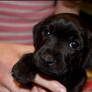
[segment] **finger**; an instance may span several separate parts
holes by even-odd
[[[34,85],[31,90],[31,92],[47,92],[49,91],[45,91],[47,90],[37,85]]]
[[[38,92],[49,92],[47,90],[41,87],[38,87]]]
[[[9,74],[8,76],[6,72],[5,77],[1,78],[0,83],[0,84],[4,85],[2,86],[7,89],[8,90],[10,91],[8,92],[30,92],[30,89],[23,88],[16,84],[13,79],[11,75]],[[6,92],[4,91],[0,91],[1,92]]]
[[[53,92],[66,92],[66,88],[58,82],[54,80],[49,80],[42,78],[39,74],[37,75],[36,76],[34,80],[35,83],[43,87],[48,89],[49,90]]]
[[[33,86],[31,92],[39,92],[38,89],[38,87],[37,86]]]
[[[3,86],[1,84],[0,86],[0,92],[9,92],[9,90]]]

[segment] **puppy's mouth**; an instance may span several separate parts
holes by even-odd
[[[39,52],[38,52],[34,54],[34,61],[37,61],[35,63],[36,67],[40,70],[40,72],[46,73],[47,74],[48,72],[48,75],[53,74],[51,73],[55,74],[56,73],[56,71],[54,71],[55,73],[52,72],[53,70],[56,70],[56,61],[52,54],[39,54]]]

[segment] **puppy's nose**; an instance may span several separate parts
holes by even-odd
[[[50,64],[54,63],[54,61],[55,61],[53,56],[49,54],[43,54],[42,56],[41,54],[41,59],[47,63]]]

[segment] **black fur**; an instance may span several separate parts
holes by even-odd
[[[92,40],[91,29],[88,29],[86,25],[85,25],[83,21],[81,21],[80,17],[76,15],[72,14],[65,13],[63,14],[59,14],[51,16],[41,22],[34,27],[34,43],[35,49],[36,49],[34,53],[30,53],[25,55],[20,59],[18,63],[15,64],[12,70],[12,74],[14,78],[15,79],[19,82],[26,85],[29,84],[31,85],[34,79],[36,74],[39,73],[49,78],[55,79],[56,80],[63,84],[67,89],[68,92],[82,92],[83,87],[86,81],[86,74],[85,70],[88,64],[88,60],[90,59],[90,55],[92,54],[91,47],[92,49],[92,43],[91,45]],[[91,61],[90,62],[91,64]]]

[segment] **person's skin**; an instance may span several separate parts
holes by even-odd
[[[45,88],[50,90],[50,91],[55,92],[66,92],[66,88],[61,84],[58,82],[54,80],[48,80],[43,78],[39,75],[40,74],[36,75],[35,81],[34,79],[34,83],[36,83],[38,85],[34,85],[35,86],[31,89],[26,89],[25,87],[25,89],[18,86],[14,81],[13,77],[11,75],[11,70],[14,64],[20,59],[23,54],[30,53],[34,51],[34,47],[32,46],[20,45],[12,44],[4,43],[0,43],[0,92],[48,92],[44,89]],[[39,85],[41,85],[39,86],[36,86]],[[44,87],[43,89],[42,87]],[[41,87],[40,86],[43,86]]]
[[[35,84],[38,84],[36,85],[34,85],[32,89],[28,89],[19,87],[14,81],[12,76],[11,75],[11,70],[14,64],[20,59],[22,55],[26,53],[30,53],[34,51],[34,47],[33,46],[21,45],[11,44],[5,43],[1,43],[0,41],[0,92],[47,92],[46,88],[47,89],[50,90],[52,92],[66,92],[66,88],[61,84],[58,82],[54,80],[48,80],[44,78],[43,78],[39,75],[40,74],[36,75],[36,77],[34,81]],[[69,3],[65,1],[60,1],[60,0],[57,2],[56,11],[55,13],[57,14],[58,13],[71,13],[78,14],[78,10],[77,8],[73,8],[73,9],[66,6],[64,3]]]
[[[78,14],[78,10],[79,12],[78,6],[73,5],[73,2],[71,2],[67,0],[66,1],[62,0],[58,0],[57,2],[55,14],[64,13],[71,13],[79,15]],[[73,0],[76,1],[78,0]]]

